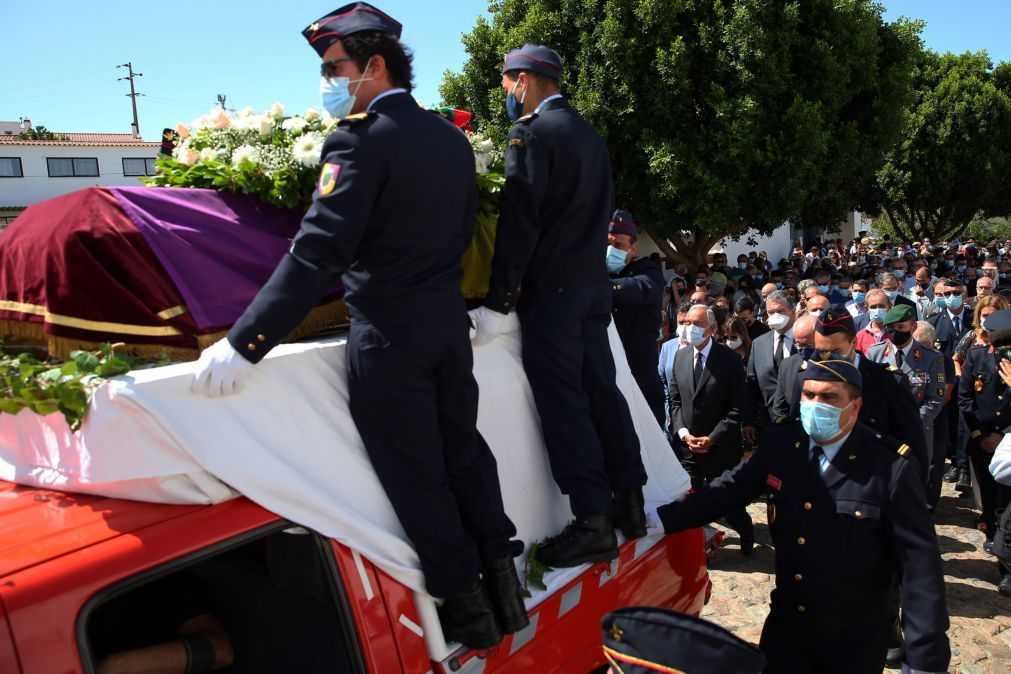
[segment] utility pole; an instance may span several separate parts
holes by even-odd
[[[132,131],[135,138],[140,138],[136,98],[143,95],[135,91],[134,78],[142,76],[142,73],[134,73],[132,69],[132,62],[116,66],[117,68],[128,67],[128,77],[117,78],[119,79],[116,81],[129,80],[130,84],[130,94],[126,94],[131,98],[132,102],[133,118]]]
[[[223,111],[226,109],[226,104],[227,96],[223,94],[217,94],[217,101]]]

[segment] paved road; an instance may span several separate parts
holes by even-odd
[[[938,537],[944,563],[948,607],[951,623],[949,634],[952,650],[951,672],[958,674],[1011,674],[1011,599],[997,593],[996,584],[999,580],[993,559],[982,552],[983,535],[974,530],[976,515],[968,498],[959,498],[952,485],[946,484],[936,518]],[[710,572],[714,585],[712,599],[701,615],[727,628],[745,640],[757,644],[768,609],[768,598],[774,582],[773,552],[767,526],[764,502],[754,504],[748,509],[756,524],[756,539],[759,545],[749,559],[740,555],[736,534],[728,530],[725,544],[712,561]],[[884,670],[892,674],[899,670]]]

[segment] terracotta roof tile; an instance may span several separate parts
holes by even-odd
[[[119,134],[111,133],[84,133],[52,132],[58,137],[65,137],[69,140],[26,140],[20,139],[15,135],[0,135],[0,145],[59,146],[111,146],[134,147],[159,147],[161,143],[149,142],[134,138],[130,133]]]

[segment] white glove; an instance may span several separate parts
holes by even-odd
[[[494,311],[486,307],[482,306],[468,312],[470,317],[476,328],[476,333],[471,341],[474,346],[481,346],[490,342],[503,333],[508,316],[504,314]]]
[[[254,365],[235,350],[225,337],[204,350],[200,356],[191,389],[195,393],[204,393],[210,397],[214,398],[240,392],[244,381],[252,374]]]
[[[657,508],[650,508],[646,510],[646,527],[647,535],[665,535],[664,527],[658,515]]]

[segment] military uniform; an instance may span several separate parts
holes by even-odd
[[[944,405],[945,387],[946,380],[943,356],[940,352],[920,344],[914,340],[902,348],[903,356],[901,367],[898,362],[898,348],[890,342],[880,343],[869,348],[866,354],[868,360],[885,365],[891,373],[903,373],[919,409],[920,420],[923,427],[929,456],[926,468],[930,467],[934,462],[933,445],[934,434],[933,425]]]
[[[657,368],[658,359],[657,334],[661,324],[661,306],[664,284],[661,270],[658,264],[648,258],[640,258],[631,261],[623,270],[611,276],[613,295],[612,315],[633,376],[660,425],[664,424],[665,415],[663,386]]]
[[[540,418],[554,479],[578,516],[610,512],[612,491],[641,489],[647,479],[628,405],[616,384],[616,373],[607,333],[613,306],[613,288],[606,271],[604,247],[614,200],[608,147],[593,127],[560,96],[544,100],[537,112],[520,117],[509,132],[506,149],[505,172],[490,283],[485,307],[502,314],[517,309],[522,329],[522,359]]]
[[[371,460],[406,533],[418,551],[429,592],[442,597],[464,590],[478,577],[482,562],[509,554],[515,529],[504,512],[495,459],[476,429],[478,390],[472,371],[472,355],[465,304],[459,286],[462,273],[459,259],[470,242],[477,202],[474,157],[465,136],[450,123],[421,109],[406,90],[376,98],[370,111],[342,120],[323,147],[321,176],[313,201],[288,254],[229,334],[229,342],[252,362],[257,362],[302,320],[340,274],[352,323],[347,346],[349,407]]]
[[[945,631],[948,625],[941,560],[934,529],[926,509],[924,487],[908,446],[877,433],[859,421],[829,464],[821,470],[821,480],[812,479],[812,442],[799,422],[768,427],[753,457],[683,500],[660,507],[657,513],[667,533],[700,526],[766,493],[769,525],[776,552],[776,587],[771,594],[771,610],[763,630],[760,647],[770,662],[766,674],[880,674],[895,617],[896,589],[900,595],[906,638],[906,664],[920,671],[947,671],[950,652]]]

